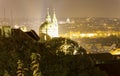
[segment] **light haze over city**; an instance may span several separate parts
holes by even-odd
[[[10,11],[12,10],[14,18],[44,18],[46,14],[46,8],[56,9],[57,16],[58,18],[65,17],[84,17],[88,16],[97,17],[115,17],[113,18],[118,17],[116,18],[120,17],[120,0],[0,0],[0,17],[3,18],[3,10],[5,7],[6,11],[6,17],[10,18]]]

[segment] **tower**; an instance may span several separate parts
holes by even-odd
[[[47,9],[47,13],[46,18],[44,23],[40,26],[39,31],[40,35],[42,33],[49,35],[52,39],[54,37],[58,37],[58,24],[55,12],[55,11],[54,9],[53,13],[52,17],[53,15],[52,19],[51,19],[49,11],[49,9]],[[44,40],[46,40],[45,38]]]
[[[56,13],[55,12],[55,8],[53,11],[53,21],[52,19],[53,23],[57,23]]]
[[[47,8],[47,12],[46,19],[47,22],[51,22],[51,16],[50,18],[49,8]]]
[[[54,37],[58,37],[58,24],[56,16],[55,9],[53,11],[53,20],[52,18],[53,27],[54,29],[53,28],[54,32]]]

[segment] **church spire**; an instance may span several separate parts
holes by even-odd
[[[54,23],[58,22],[57,21],[55,10],[54,8],[53,11],[53,21],[52,19],[53,23]]]
[[[49,8],[47,8],[47,13],[46,20],[47,22],[51,22],[51,16],[50,18]]]

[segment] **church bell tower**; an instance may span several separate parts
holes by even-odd
[[[54,36],[57,37],[58,37],[58,24],[56,16],[55,9],[53,11],[53,17],[52,21],[54,29]]]

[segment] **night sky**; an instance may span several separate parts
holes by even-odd
[[[2,18],[4,14],[3,13],[4,7],[6,11],[5,15],[6,17],[10,17],[10,12],[12,9],[13,16],[16,18],[44,18],[46,13],[46,8],[50,8],[51,12],[54,8],[56,9],[56,13],[58,18],[67,17],[84,17],[88,16],[101,17],[119,17],[120,19],[120,0],[0,0],[0,17]]]
[[[45,6],[49,7],[56,8],[58,14],[60,14],[57,16],[64,17],[79,17],[90,16],[105,17],[120,17],[120,0],[49,0],[49,3],[48,0],[45,0],[47,4],[46,6],[45,4],[42,6],[46,7]]]

